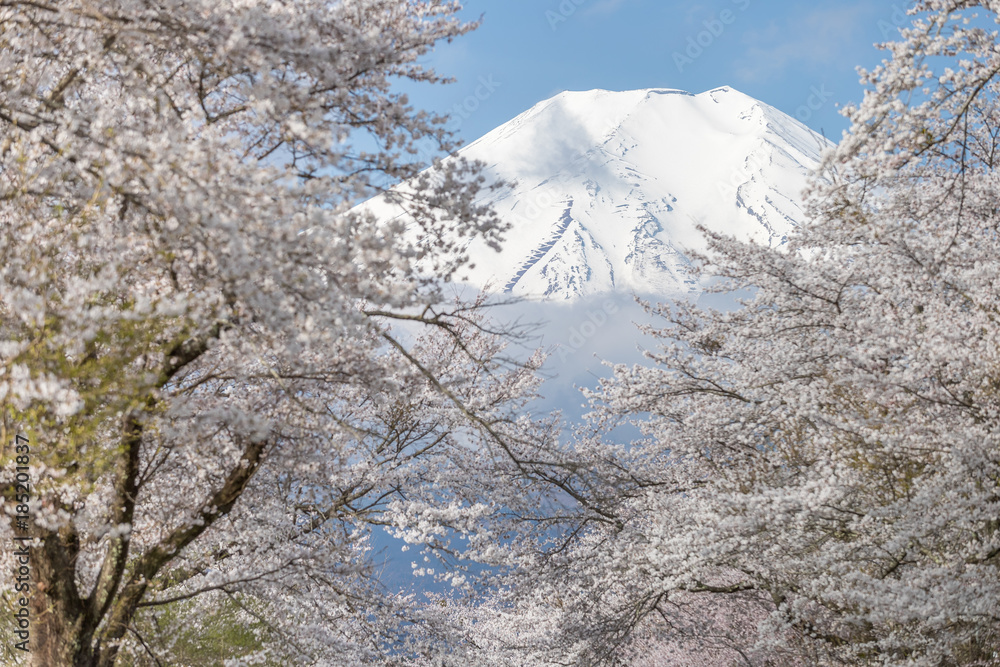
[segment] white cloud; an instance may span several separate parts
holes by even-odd
[[[747,45],[736,74],[742,81],[757,82],[779,77],[790,64],[807,62],[816,65],[824,65],[842,61],[857,50],[859,41],[869,32],[868,27],[875,24],[876,9],[869,3],[856,3],[816,9],[807,13],[799,13],[777,20],[772,20],[766,28],[746,31],[743,36],[743,42]]]

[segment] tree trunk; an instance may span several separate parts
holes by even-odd
[[[33,667],[90,667],[96,664],[92,644],[93,628],[89,626],[84,602],[79,595],[73,575],[75,571],[75,535],[59,534],[47,534],[43,546],[29,550],[35,586],[31,599],[32,613],[29,662]]]

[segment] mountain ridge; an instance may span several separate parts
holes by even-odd
[[[771,245],[783,245],[788,232],[805,217],[799,203],[810,172],[819,162],[821,150],[833,144],[787,114],[724,85],[699,94],[674,89],[654,88],[620,92],[601,90],[562,93],[541,102],[462,148],[457,155],[483,162],[486,179],[511,184],[482,196],[512,228],[499,254],[475,240],[467,249],[475,265],[464,278],[477,287],[502,285],[505,292],[528,299],[567,300],[619,290],[675,298],[698,293],[704,285],[692,274],[690,252],[704,249],[704,240],[698,226]]]

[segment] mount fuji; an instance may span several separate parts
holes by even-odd
[[[784,244],[788,233],[804,215],[799,202],[809,174],[830,142],[789,116],[728,86],[697,94],[671,89],[565,92],[539,104],[458,151],[461,156],[485,163],[485,177],[513,184],[483,196],[511,227],[501,253],[474,241],[468,250],[475,266],[464,274],[468,283],[532,300],[567,301],[614,292],[641,293],[664,299],[696,296],[703,287],[690,271],[690,252],[705,248],[698,226],[773,246]],[[372,208],[382,218],[398,216],[382,209],[384,203]]]
[[[658,344],[636,328],[635,323],[657,324],[633,298],[634,292],[656,301],[726,298],[722,295],[702,295],[703,285],[689,272],[691,252],[706,247],[698,226],[779,247],[804,215],[799,202],[810,172],[830,142],[786,114],[730,88],[722,87],[696,95],[676,90],[566,92],[542,102],[460,150],[461,157],[484,162],[486,179],[512,184],[482,195],[510,227],[500,253],[476,240],[466,249],[476,266],[463,272],[468,284],[519,298],[499,300],[504,307],[489,311],[499,324],[527,321],[537,327],[520,352],[528,356],[538,347],[548,351],[539,401],[530,408],[540,414],[558,410],[568,424],[581,423],[591,408],[581,397],[579,387],[590,387],[610,370],[603,363],[648,363],[641,352]],[[379,197],[362,205],[379,219],[407,218],[403,209]],[[400,587],[412,586],[405,557],[389,564],[387,572],[399,572]],[[720,301],[709,305],[732,308],[732,303]],[[631,437],[627,428],[618,435]]]

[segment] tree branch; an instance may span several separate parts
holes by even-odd
[[[165,539],[142,555],[133,565],[130,577],[121,590],[107,623],[98,640],[95,652],[99,655],[97,664],[102,667],[113,667],[118,651],[118,640],[123,637],[146,591],[156,574],[182,550],[200,536],[219,518],[228,514],[241,496],[262,462],[269,439],[250,441],[244,450],[239,463],[230,473],[221,488],[203,505],[195,520],[177,529]]]

